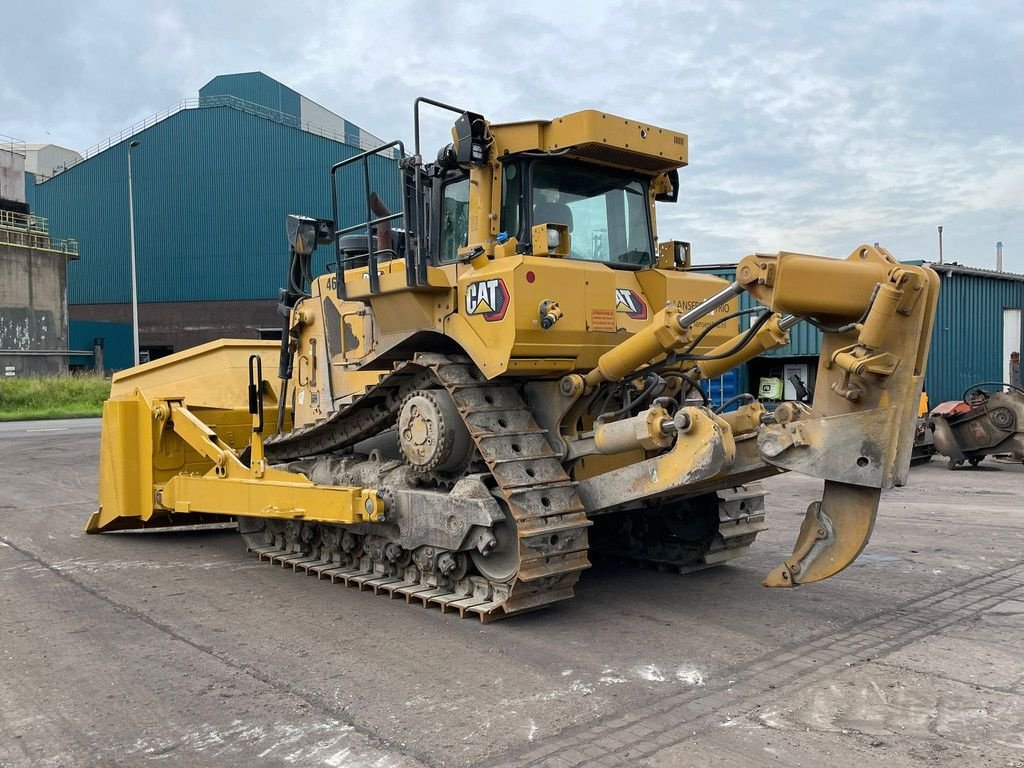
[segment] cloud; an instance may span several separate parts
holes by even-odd
[[[411,101],[420,94],[476,109],[495,121],[545,117],[592,106],[685,131],[691,136],[691,166],[683,171],[683,197],[677,206],[659,206],[660,236],[692,240],[698,261],[731,261],[751,251],[789,249],[845,255],[859,243],[879,241],[901,258],[934,258],[937,224],[944,224],[947,258],[990,266],[996,239],[1005,241],[1008,267],[1024,273],[1024,13],[1018,3],[957,4],[894,0],[859,3],[647,2],[483,2],[443,6],[400,0],[384,6],[364,0],[296,4],[188,1],[175,4],[105,3],[99,8],[78,3],[16,4],[4,12],[13,29],[46,29],[46,36],[20,35],[6,40],[0,71],[0,133],[83,149],[188,96],[219,72],[262,70],[380,137],[411,139]],[[447,116],[425,120],[424,155],[448,139]]]

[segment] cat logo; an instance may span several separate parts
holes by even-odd
[[[648,311],[647,306],[643,299],[632,289],[616,289],[616,312],[623,313],[632,319],[643,320],[647,319],[648,315]]]
[[[506,313],[509,302],[509,295],[506,287],[502,279],[496,278],[471,283],[467,286],[465,300],[467,313],[471,315],[482,315],[486,321],[493,322],[502,320]]]

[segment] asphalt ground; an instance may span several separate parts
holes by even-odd
[[[758,582],[790,550],[806,505],[820,494],[820,482],[789,474],[769,481],[768,530],[739,563],[687,576],[601,564],[586,572],[574,600],[540,612],[486,625],[259,564],[232,530],[85,535],[81,530],[96,504],[98,421],[0,423],[0,766],[455,766],[617,765],[626,766],[1024,766],[1024,467],[987,461],[975,470],[948,471],[940,461],[912,470],[910,486],[885,493],[873,539],[858,563],[830,581],[793,590],[766,590]]]

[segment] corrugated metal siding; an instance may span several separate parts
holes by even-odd
[[[355,146],[365,146],[362,134],[362,130],[357,126],[349,121],[345,121],[345,140]]]
[[[224,106],[184,110],[134,136],[142,145],[132,151],[140,302],[275,299],[287,267],[286,214],[295,213],[331,218],[329,166],[358,152],[347,145]],[[81,258],[68,266],[69,304],[118,303],[130,301],[130,283],[126,140],[35,187],[38,213],[49,218],[53,235],[78,239]],[[399,206],[400,180],[395,161],[374,156],[371,160],[371,184],[394,211]],[[340,217],[342,226],[365,219],[361,175],[356,170],[340,178],[345,193]],[[320,248],[315,266],[320,272],[332,258],[328,248]]]
[[[35,203],[35,174],[30,172],[25,172],[25,200],[28,205],[30,212],[37,213]]]
[[[740,392],[739,383],[740,378],[738,369],[734,369],[717,378],[705,380],[704,385],[712,407],[717,408]],[[726,412],[735,410],[739,407],[739,403],[734,403],[727,408]]]
[[[116,371],[128,368],[134,365],[132,324],[128,323],[119,323],[88,321],[71,319],[69,323],[69,348],[77,350],[92,350],[95,339],[102,338],[104,347],[104,366],[107,371]],[[92,356],[71,356],[68,364],[92,367],[94,363]]]
[[[301,114],[301,98],[300,94],[261,72],[218,75],[199,90],[200,99],[211,96],[226,95],[233,96],[300,118]]]
[[[926,388],[931,406],[946,400],[959,399],[966,388],[981,381],[1001,381],[1003,373],[1003,310],[1007,308],[1024,308],[1024,281],[955,274],[942,274],[938,309],[926,375]]]

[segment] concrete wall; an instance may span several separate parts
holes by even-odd
[[[206,301],[145,303],[139,304],[140,347],[171,347],[175,352],[210,341],[225,338],[259,339],[259,328],[281,328],[281,318],[276,312],[276,301],[272,300],[210,302]],[[131,304],[79,304],[70,306],[70,315],[73,321],[98,321],[118,323],[131,323]]]
[[[29,350],[38,351],[67,349],[66,259],[65,254],[0,244],[0,350]],[[67,359],[62,356],[17,355],[0,353],[0,376],[12,370],[16,376],[58,374],[67,370]]]
[[[10,200],[25,203],[25,157],[21,154],[0,149],[0,199]]]

